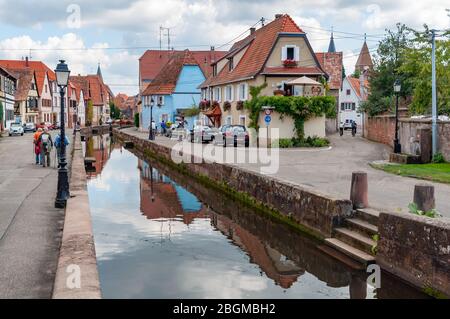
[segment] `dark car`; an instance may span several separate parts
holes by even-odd
[[[214,145],[221,145],[226,148],[229,145],[233,145],[235,148],[239,145],[243,145],[248,148],[250,143],[250,138],[249,133],[246,127],[242,125],[224,125],[219,129],[219,133],[217,133],[214,139]]]

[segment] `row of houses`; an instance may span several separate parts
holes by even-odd
[[[242,104],[250,99],[250,87],[267,84],[260,94],[266,96],[278,95],[293,96],[311,96],[328,94],[336,97],[336,108],[339,112],[339,117],[330,124],[326,118],[314,119],[305,124],[305,135],[325,136],[327,128],[336,130],[339,122],[346,116],[350,116],[346,107],[342,113],[341,99],[346,100],[354,97],[343,96],[343,83],[353,83],[352,77],[344,78],[343,73],[343,52],[337,52],[332,34],[328,52],[314,52],[306,34],[288,14],[278,14],[272,22],[257,29],[251,28],[249,34],[243,39],[234,43],[229,51],[217,51],[213,48],[209,51],[163,51],[149,50],[139,59],[140,102],[141,130],[148,130],[150,123],[150,113],[153,104],[153,118],[156,122],[167,121],[173,122],[183,118],[187,121],[190,129],[197,124],[219,126],[226,124],[249,126],[249,114]],[[295,136],[294,124],[292,119],[273,114],[271,126],[279,128],[281,137],[288,138]],[[363,71],[372,66],[369,52],[365,42],[361,53],[365,57],[358,60],[358,67]],[[185,116],[196,112],[187,111],[203,104],[207,106],[201,109],[197,116]],[[296,79],[307,85],[294,85]],[[260,117],[260,126],[264,126],[263,117]],[[359,88],[350,92],[360,94]]]
[[[8,130],[12,122],[22,124],[29,123],[42,124],[40,123],[60,124],[61,98],[54,71],[40,61],[31,61],[27,58],[22,60],[0,60],[0,100],[3,106],[2,111],[3,113],[1,127]],[[87,107],[91,101],[93,108],[93,115],[92,124],[97,124],[109,118],[109,103],[113,100],[114,96],[111,90],[103,81],[101,70],[99,65],[97,74],[84,76],[71,76],[68,85],[65,90],[65,123],[71,129],[76,122],[81,126],[88,124]]]

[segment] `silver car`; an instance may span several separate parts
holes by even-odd
[[[199,143],[210,142],[214,141],[216,133],[217,133],[217,129],[207,126],[195,126],[193,130],[191,130],[190,135],[190,139],[192,143]]]
[[[15,135],[19,135],[23,136],[24,134],[24,130],[21,124],[19,123],[12,123],[9,130],[9,136]]]
[[[250,142],[250,138],[249,133],[246,127],[242,125],[225,125],[220,128],[218,134],[217,132],[214,141],[215,145],[221,145],[226,148],[229,145],[234,145],[232,146],[237,147],[240,145],[247,147],[249,147]]]

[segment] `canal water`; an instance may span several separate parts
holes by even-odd
[[[171,171],[159,163],[145,160],[111,141],[108,136],[90,138],[84,145],[87,157],[95,158],[94,167],[88,171],[88,188],[102,293],[105,298],[262,298],[415,298],[423,296],[413,289],[385,274],[382,277],[382,289],[376,289],[366,283],[367,273],[348,267],[318,249],[319,243],[285,226],[271,220],[259,213],[195,182],[176,172]]]

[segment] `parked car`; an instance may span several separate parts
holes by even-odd
[[[24,134],[24,129],[20,123],[12,123],[10,126],[9,132],[9,136],[15,135],[19,135],[23,136]]]
[[[249,147],[250,141],[249,133],[246,127],[242,125],[225,125],[220,128],[218,133],[214,136],[214,145],[221,145],[226,148],[229,145],[233,145],[235,148],[239,145],[244,145],[245,147]]]
[[[197,142],[195,143],[213,142],[215,137],[217,133],[217,129],[208,126],[204,126],[200,125],[201,126],[195,126],[193,130],[190,131],[190,140],[192,143]]]
[[[353,120],[349,119],[344,120],[346,121],[341,122],[341,128],[342,126],[344,130],[350,129],[352,128],[352,124]]]
[[[36,132],[37,129],[35,123],[31,122],[27,123],[26,122],[23,126],[24,131],[25,133],[28,132]]]

